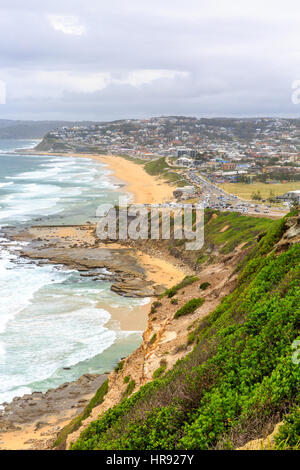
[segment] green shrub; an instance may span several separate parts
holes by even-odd
[[[130,380],[130,376],[126,376],[125,378],[124,376],[124,382],[125,384],[129,382]]]
[[[193,313],[194,311],[204,303],[204,299],[200,298],[196,298],[189,300],[186,304],[177,311],[174,316],[174,319],[178,319],[181,315],[182,316]]]
[[[178,304],[178,299],[176,299],[172,298],[170,302],[171,304],[176,305]]]
[[[196,276],[186,276],[180,283],[176,285],[171,288],[166,290],[164,294],[162,294],[162,298],[163,296],[167,296],[169,298],[171,298],[175,296],[179,290],[188,286],[199,280],[200,279]]]
[[[209,258],[210,257],[206,254],[200,254],[197,260],[197,264],[202,264],[206,262]]]
[[[134,389],[136,384],[134,380],[131,380],[128,384],[124,393],[124,397],[126,397],[132,394],[132,393]]]
[[[295,406],[291,411],[284,419],[284,424],[280,427],[279,432],[275,437],[275,446],[276,450],[300,450],[300,406]]]
[[[196,338],[196,336],[195,332],[193,332],[189,334],[188,337],[187,344],[189,345],[195,342]]]
[[[153,303],[151,308],[151,312],[150,312],[151,314],[155,313],[160,306],[162,306],[162,303],[157,301],[156,301],[154,302]]]
[[[205,282],[201,284],[200,287],[201,290],[205,290],[212,285],[208,282]]]
[[[152,305],[154,308],[158,308],[163,305],[162,304],[162,303],[158,301],[154,301]]]
[[[155,370],[153,374],[153,378],[156,379],[160,377],[165,371],[167,367],[167,363],[164,359],[162,362],[161,360],[161,364],[159,368]]]
[[[114,369],[114,371],[118,373],[119,372],[123,370],[124,364],[124,360],[121,360]]]
[[[157,337],[157,335],[158,334],[154,333],[150,340],[150,344],[152,344],[156,341]]]

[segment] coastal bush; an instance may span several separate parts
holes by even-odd
[[[295,406],[291,411],[284,419],[284,424],[280,428],[278,433],[275,437],[275,450],[300,450],[300,406]]]
[[[200,298],[196,298],[189,300],[185,305],[178,310],[177,311],[174,316],[174,319],[177,319],[182,316],[193,313],[194,311],[204,303],[204,299]]]
[[[187,344],[189,345],[195,342],[196,338],[196,334],[193,332],[188,335]]]
[[[162,360],[159,368],[155,370],[153,374],[153,378],[156,379],[160,377],[165,371],[167,367],[167,362],[164,360]]]
[[[208,282],[205,282],[201,284],[200,287],[201,290],[205,290],[212,285]]]
[[[125,384],[129,382],[130,380],[130,376],[126,376],[125,378],[124,376],[124,382]]]
[[[207,255],[201,254],[198,256],[197,263],[198,264],[202,264],[206,262],[209,258],[210,257],[206,254]]]
[[[114,369],[115,372],[117,373],[123,370],[124,364],[124,360],[121,360]]]
[[[130,380],[130,382],[128,384],[124,393],[124,397],[126,397],[132,394],[132,393],[134,389],[136,384],[134,380]]]
[[[166,297],[171,298],[175,296],[179,290],[188,286],[194,283],[200,279],[196,276],[186,276],[181,282],[171,288],[166,290],[162,295],[161,297],[168,296]]]
[[[171,304],[176,305],[178,304],[178,299],[172,298],[170,302]]]
[[[163,305],[162,304],[162,303],[158,301],[154,301],[152,305],[154,308],[158,308]]]
[[[175,169],[167,164],[165,156],[156,160],[146,163],[144,168],[147,173],[153,176],[158,176],[162,177],[167,181],[172,184],[176,184],[178,187],[187,185],[188,183],[186,179],[181,175],[176,173]]]
[[[299,334],[300,300],[300,245],[296,244],[283,253],[274,255],[273,251],[274,245],[281,237],[284,221],[273,224],[266,234],[249,254],[247,261],[241,265],[237,288],[225,298],[211,314],[202,319],[194,331],[195,345],[192,352],[175,364],[173,368],[109,410],[87,428],[74,445],[72,449],[134,450],[174,449],[180,450],[236,448],[262,436],[269,429],[268,424],[278,422],[291,412],[292,418],[286,417],[286,427],[282,429],[278,444],[285,442],[285,448],[295,448],[299,439],[299,426],[293,407],[299,398],[299,366],[292,361],[292,344]]]
[[[152,304],[151,310],[150,312],[151,314],[155,313],[160,306],[162,306],[162,303],[158,301],[154,301]]]

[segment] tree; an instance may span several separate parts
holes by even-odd
[[[252,199],[254,200],[261,201],[262,197],[260,191],[258,190],[257,192],[253,192],[251,196]]]

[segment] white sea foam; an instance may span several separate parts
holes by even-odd
[[[10,181],[11,182],[0,183],[0,188],[6,187],[14,184],[14,182]]]
[[[0,250],[0,296],[1,300],[0,309],[0,333],[4,332],[9,321],[29,304],[35,292],[39,290],[44,285],[53,282],[60,282],[62,277],[60,273],[56,271],[50,266],[46,266],[41,268],[37,268],[33,265],[27,264],[16,266],[14,262],[17,258],[17,255],[11,253],[5,249]]]
[[[0,403],[41,388],[41,383],[52,386],[69,380],[69,372],[61,372],[63,368],[70,367],[86,372],[84,365],[86,361],[99,355],[119,340],[129,343],[131,334],[136,339],[140,333],[108,329],[106,325],[111,316],[105,309],[105,303],[117,303],[118,296],[110,291],[110,285],[105,281],[93,282],[80,276],[76,271],[59,270],[50,265],[39,267],[18,257],[18,252],[25,245],[0,238]],[[75,210],[80,207],[84,217],[89,217],[94,214],[85,214],[85,207],[92,207],[93,200],[99,196],[106,200],[110,200],[109,191],[118,187],[109,180],[109,172],[89,160],[65,157],[42,157],[26,155],[19,172],[3,174],[0,186],[1,193],[0,210],[0,225],[10,225],[61,212]],[[121,304],[130,308],[147,303],[150,299],[122,299]],[[37,162],[36,167],[31,163],[32,158]],[[98,308],[100,299],[104,308]],[[78,366],[83,362],[83,369]]]

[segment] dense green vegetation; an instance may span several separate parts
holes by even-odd
[[[176,312],[174,316],[174,319],[178,319],[179,317],[193,313],[198,308],[204,303],[204,299],[200,298],[195,298],[191,299]]]
[[[250,440],[259,438],[290,412],[292,413],[281,433],[280,442],[286,441],[286,448],[295,448],[299,439],[299,420],[292,408],[299,399],[299,366],[292,361],[292,343],[299,336],[300,300],[300,247],[298,243],[278,256],[273,251],[274,245],[281,238],[285,224],[285,219],[273,223],[239,267],[240,273],[237,287],[209,316],[205,317],[192,333],[195,344],[193,351],[162,376],[142,387],[139,391],[109,410],[85,430],[72,449],[151,449],[229,449],[241,446]],[[223,239],[231,245],[231,238]],[[225,236],[226,232],[216,236]]]
[[[136,164],[143,165],[145,164],[145,162],[144,160],[137,157],[133,157],[128,155],[122,154],[117,154],[116,156],[122,157],[123,158]]]
[[[286,417],[285,417],[283,426],[280,427],[278,435],[275,438],[276,450],[300,450],[300,407],[296,405]]]

